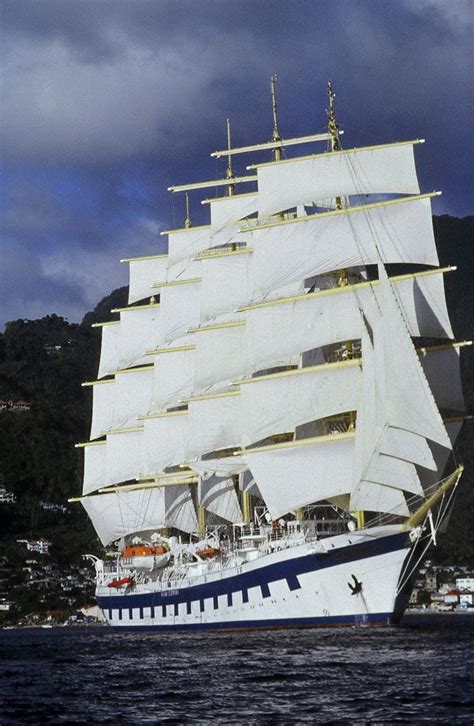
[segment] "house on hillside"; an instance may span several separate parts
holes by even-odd
[[[30,409],[30,403],[26,401],[22,400],[18,400],[11,407],[13,411],[22,412],[29,411]]]
[[[26,545],[28,551],[37,552],[40,554],[49,554],[49,547],[53,544],[44,538],[40,538],[39,540],[17,540],[18,543],[22,543]]]
[[[12,492],[8,492],[4,485],[0,485],[0,504],[14,504],[16,500],[16,495]]]

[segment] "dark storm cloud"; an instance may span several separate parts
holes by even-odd
[[[469,81],[467,21],[461,9],[456,15],[450,7],[464,8],[461,2],[339,2],[335,7],[319,1],[194,2],[67,1],[23,2],[4,2],[6,68],[4,134],[6,155],[17,158],[97,163],[167,152],[170,147],[183,153],[190,149],[192,138],[204,144],[207,133],[215,134],[230,111],[240,126],[255,131],[268,104],[266,96],[268,76],[275,69],[281,76],[282,110],[293,124],[295,97],[299,110],[308,111],[307,121],[317,118],[316,104],[323,105],[323,84],[330,74],[338,83],[340,95],[354,125],[371,116],[380,124],[396,126],[408,111],[416,125],[440,110],[440,88],[446,95]]]
[[[472,3],[462,0],[340,0],[336,5],[320,0],[110,0],[2,0],[3,64],[1,148],[6,172],[5,185],[4,256],[12,267],[7,283],[15,288],[18,316],[22,303],[29,310],[33,296],[20,291],[35,288],[36,309],[50,312],[49,303],[80,312],[124,279],[124,269],[115,262],[120,256],[150,252],[157,247],[159,227],[181,225],[182,201],[167,200],[166,185],[221,174],[222,164],[210,160],[207,152],[223,145],[225,117],[231,115],[235,144],[261,141],[272,135],[268,88],[270,73],[277,72],[280,123],[283,135],[296,135],[325,127],[325,82],[331,77],[337,90],[337,108],[346,146],[425,136],[428,143],[417,151],[422,188],[442,188],[445,192],[435,211],[468,214],[470,102]],[[24,262],[24,279],[9,284],[19,269],[14,260],[16,253]]]

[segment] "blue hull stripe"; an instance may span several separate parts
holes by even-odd
[[[123,595],[101,595],[97,599],[102,609],[112,609],[153,607],[170,605],[200,601],[202,613],[204,609],[204,599],[227,595],[228,606],[232,605],[233,593],[240,593],[245,602],[248,598],[248,589],[260,586],[263,598],[269,596],[269,583],[285,579],[290,590],[295,590],[301,587],[298,579],[299,575],[396,551],[408,547],[408,534],[398,533],[380,539],[356,544],[325,553],[311,554],[265,566],[249,572],[232,575],[209,583],[145,594],[129,592]]]
[[[141,630],[166,632],[177,631],[198,631],[253,630],[260,629],[298,627],[333,627],[390,625],[392,613],[376,613],[375,614],[359,615],[355,614],[351,615],[277,619],[210,622],[183,624],[144,625],[138,626]],[[121,626],[120,630],[129,629],[137,630],[137,626]]]

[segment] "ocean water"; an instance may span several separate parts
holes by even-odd
[[[433,626],[368,629],[297,630],[241,633],[157,634],[153,632],[119,631],[100,627],[10,630],[0,632],[0,726],[16,724],[104,724],[137,726],[143,724],[474,724],[474,679],[473,674],[474,628],[454,624],[450,627]]]

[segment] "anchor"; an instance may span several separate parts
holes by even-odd
[[[347,583],[349,588],[351,589],[351,594],[354,595],[358,594],[362,592],[362,582],[358,581],[358,580],[354,574],[351,574],[352,578],[354,582],[354,585],[350,582]]]

